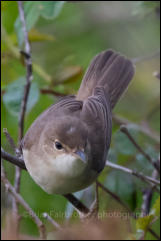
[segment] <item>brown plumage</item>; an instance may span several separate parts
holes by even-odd
[[[92,61],[83,79],[79,90],[77,96],[70,96],[63,98],[57,103],[50,107],[37,118],[28,131],[23,142],[24,158],[28,169],[31,175],[40,186],[49,193],[59,193],[63,194],[77,191],[87,186],[93,182],[104,167],[107,154],[110,145],[112,128],[112,116],[111,112],[120,97],[127,87],[134,74],[134,68],[131,61],[112,50],[108,50],[97,55]],[[86,160],[82,167],[82,164],[75,155],[76,163],[70,159],[78,149],[85,154]],[[53,147],[56,140],[64,147],[61,151]],[[61,164],[61,158],[57,161],[57,157],[62,157],[62,167]],[[48,175],[59,176],[47,178]],[[44,171],[39,167],[44,165]],[[58,182],[56,186],[55,182]]]

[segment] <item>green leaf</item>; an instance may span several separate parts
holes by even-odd
[[[41,12],[37,10],[37,2],[33,1],[29,1],[25,2],[24,6],[24,10],[26,21],[26,26],[28,31],[35,25],[39,17],[40,13]],[[24,34],[22,29],[22,25],[19,16],[16,20],[15,24],[15,28],[18,38],[19,45],[22,46],[24,39]]]
[[[129,205],[130,205],[130,208],[134,209],[136,205],[135,189],[135,185],[134,184],[133,179],[130,175],[122,173],[121,171],[110,171],[112,172],[108,173],[107,177],[104,183],[107,188],[112,191],[112,192],[117,194],[121,199]]]
[[[138,218],[136,222],[136,226],[137,232],[141,232],[146,231],[149,225],[153,219],[153,215],[149,215],[147,216]]]
[[[64,3],[64,1],[26,1],[24,4],[24,10],[26,22],[26,26],[28,31],[32,29],[36,24],[36,23],[41,15],[43,17],[46,19],[55,19],[59,14],[61,10]],[[22,31],[22,28],[20,18],[18,17],[15,23],[15,29],[17,33],[19,45],[21,46],[23,43],[24,39],[24,35]]]
[[[25,82],[26,82],[25,77],[20,77],[19,79],[13,82],[6,87],[6,91],[3,97],[3,100],[6,107],[11,114],[18,116],[18,115],[20,111],[22,98],[23,98]],[[34,81],[31,86],[28,100],[27,105],[27,112],[29,112],[36,103],[38,100],[39,96],[39,92],[37,84]]]
[[[146,231],[149,226],[154,219],[155,221],[155,218],[160,216],[160,196],[156,201],[151,210],[149,215],[145,216],[146,217],[141,217],[137,220],[136,224],[137,232],[142,232]]]
[[[41,10],[41,16],[47,19],[52,19],[56,18],[59,14],[63,6],[64,2],[65,1],[40,1],[40,3],[39,7]],[[41,5],[41,9],[40,7]]]
[[[8,6],[10,3],[10,1],[1,1],[1,11],[6,10]]]
[[[1,18],[2,22],[2,25],[6,32],[9,34],[13,33],[14,29],[14,24],[16,20],[18,15],[18,11],[17,2],[15,1],[1,1],[1,8],[2,14]]]
[[[40,32],[36,29],[35,30],[34,28],[30,30],[29,33],[29,40],[33,42],[40,41],[54,41],[55,39],[53,35],[48,34],[44,34]]]
[[[120,131],[119,131],[115,133],[113,139],[114,137],[114,140],[116,151],[125,155],[132,155],[136,154],[136,149],[129,139],[128,139],[126,135],[125,137],[125,134]]]
[[[154,204],[150,212],[150,214],[156,216],[154,217],[159,217],[160,215],[160,195],[159,197]]]

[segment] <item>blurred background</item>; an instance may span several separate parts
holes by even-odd
[[[92,58],[101,51],[108,49],[114,49],[134,60],[136,67],[136,74],[128,90],[114,109],[114,113],[118,118],[122,117],[131,122],[128,126],[130,132],[139,144],[154,160],[158,159],[159,153],[160,113],[160,81],[158,77],[160,62],[159,58],[160,52],[160,1],[109,1],[57,2],[51,6],[49,1],[41,1],[37,3],[33,1],[24,1],[25,12],[30,41],[32,49],[33,73],[34,77],[31,88],[25,124],[26,131],[35,118],[44,110],[52,104],[56,102],[59,97],[69,94],[76,94],[84,74]],[[3,133],[3,128],[7,128],[16,143],[18,136],[18,117],[25,79],[26,70],[24,64],[24,60],[20,55],[19,50],[23,48],[23,37],[18,12],[17,2],[2,1],[1,7],[2,19],[1,64],[1,108],[1,128],[2,146],[7,152],[13,153]],[[63,196],[55,195],[48,195],[34,183],[27,172],[22,171],[20,191],[21,195],[37,214],[47,225],[49,236],[54,237],[53,227],[42,216],[42,212],[48,212],[60,225],[68,222],[74,224],[79,220],[72,207]],[[132,211],[139,212],[143,201],[143,192],[148,186],[132,176],[106,167],[98,180],[120,197],[129,207]],[[145,174],[151,176],[154,169],[142,154],[138,152],[124,134],[120,132],[118,124],[114,122],[111,147],[108,158],[109,161],[140,171]],[[107,218],[102,215],[101,221],[105,219],[107,226],[112,224],[111,229],[115,226],[121,238],[127,238],[128,234],[136,234],[136,223],[130,218],[126,220]],[[103,191],[99,189],[100,205],[100,214],[125,210],[119,204]],[[31,217],[20,206],[20,212],[22,216],[20,228],[23,234],[38,235],[38,231]],[[2,188],[2,230],[6,231],[6,221],[11,209],[11,196]],[[95,189],[94,185],[76,194],[88,207],[94,201]],[[9,180],[13,183],[14,177],[14,167],[9,163],[4,162],[5,169]],[[115,238],[115,233],[109,234],[103,224],[100,224],[102,230],[100,236],[105,239]],[[74,230],[78,231],[73,234],[71,230],[66,230],[70,237],[78,238],[80,234],[78,226]],[[159,235],[159,219],[153,224],[153,228]],[[153,193],[151,208],[158,198],[158,193]],[[147,234],[146,239],[154,238],[151,234]],[[91,232],[95,227],[88,227]]]

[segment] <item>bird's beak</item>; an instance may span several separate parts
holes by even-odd
[[[82,150],[78,150],[74,152],[85,164],[87,162],[86,155]]]

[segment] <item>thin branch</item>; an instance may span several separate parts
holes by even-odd
[[[96,186],[95,195],[95,199],[90,206],[90,208],[88,213],[84,215],[80,215],[81,220],[84,222],[84,219],[91,219],[89,220],[93,219],[96,220],[98,219],[99,203],[99,198],[98,191],[99,193],[98,186],[99,188],[98,183],[98,181],[96,181]]]
[[[157,240],[161,240],[160,239],[159,235],[154,232],[151,228],[148,228],[148,230]]]
[[[41,239],[45,239],[46,237],[45,231],[45,227],[41,220],[38,217],[30,207],[21,196],[21,195],[17,193],[15,189],[8,180],[6,176],[2,165],[1,168],[1,180],[4,184],[7,190],[10,191],[10,192],[14,197],[18,203],[22,205],[27,212],[31,215],[37,226],[39,230]]]
[[[143,202],[141,208],[141,217],[147,216],[150,210],[150,206],[152,198],[153,192],[153,188],[148,189],[150,188],[147,189],[143,191]]]
[[[96,181],[96,192],[95,190],[96,194],[96,208],[98,214],[99,208],[99,191],[98,187],[99,187],[98,181]]]
[[[15,153],[17,149],[17,148],[14,142],[7,129],[8,128],[3,128],[3,132],[5,135],[11,147],[14,151]]]
[[[20,52],[18,48],[14,45],[11,39],[8,35],[3,26],[2,24],[1,29],[2,35],[2,39],[4,40],[6,45],[7,45],[8,48],[16,59],[20,59]],[[35,63],[33,63],[33,67],[34,71],[35,72],[43,79],[48,83],[51,83],[53,79],[51,75],[50,75],[43,69],[42,68],[42,67]]]
[[[153,193],[155,186],[156,185],[152,185],[152,187],[147,189],[143,191],[143,201],[141,209],[142,210],[141,214],[142,212],[142,216],[145,216],[149,214],[151,204]],[[155,169],[152,174],[152,178],[157,179],[158,175],[158,173]]]
[[[1,158],[3,158],[3,159],[8,161],[14,165],[15,165],[21,168],[22,169],[26,170],[25,164],[22,158],[16,157],[10,154],[5,151],[4,150],[1,146]]]
[[[59,230],[61,230],[62,229],[60,225],[54,220],[53,220],[49,214],[45,212],[44,214],[43,212],[43,217],[49,221],[53,226],[54,227]]]
[[[151,138],[152,139],[157,143],[160,143],[160,136],[156,133],[146,126],[146,127],[143,125],[142,124],[138,125],[135,123],[131,122],[128,120],[117,115],[117,116],[113,114],[113,119],[114,123],[120,126],[121,125],[131,125],[136,126],[136,128],[144,134]]]
[[[106,161],[106,166],[108,166],[114,169],[123,171],[124,172],[128,173],[134,176],[135,176],[141,180],[149,184],[151,184],[160,185],[160,181],[157,180],[151,177],[144,175],[141,173],[137,172],[134,170],[132,170],[126,167],[124,167],[120,165],[118,165],[108,161]]]
[[[74,207],[79,213],[81,213],[85,214],[89,213],[89,209],[80,201],[73,195],[71,194],[66,194],[64,195],[63,195]]]
[[[25,19],[23,6],[23,2],[21,1],[17,1],[18,5],[20,20],[22,24],[22,30],[24,35],[25,51],[26,54],[24,54],[25,58],[26,68],[26,83],[24,87],[24,91],[23,98],[21,102],[21,107],[19,116],[18,127],[18,151],[16,154],[17,157],[20,157],[21,153],[20,144],[23,137],[24,131],[24,122],[27,105],[27,101],[28,99],[29,93],[32,77],[32,63],[30,53],[31,52],[30,47],[26,25]],[[19,231],[20,219],[18,211],[18,203],[14,197],[12,204],[13,212],[13,213],[16,225],[17,234],[18,236]],[[21,170],[18,166],[17,168],[16,166],[15,175],[14,187],[17,193],[19,193],[20,189]]]
[[[21,51],[21,54],[23,54],[25,58],[26,68],[26,84],[24,88],[24,94],[21,105],[21,109],[19,119],[19,143],[23,137],[24,127],[24,120],[26,111],[27,103],[28,98],[30,89],[31,81],[33,77],[32,74],[32,68],[31,51],[30,44],[28,38],[28,33],[27,31],[25,19],[23,7],[23,3],[22,1],[18,1],[18,6],[20,18],[22,24],[22,28],[24,36],[25,49],[25,53],[24,51]]]
[[[67,95],[67,94],[60,93],[56,91],[49,89],[42,89],[41,87],[40,92],[43,94],[49,94],[59,97],[63,97]]]
[[[145,157],[158,172],[159,173],[160,173],[160,169],[158,165],[157,166],[157,162],[154,162],[152,159],[141,147],[135,140],[130,133],[126,127],[127,126],[122,125],[120,128],[120,131],[124,133],[129,139],[139,152]]]
[[[107,193],[122,206],[131,213],[131,211],[127,205],[120,199],[120,197],[111,191],[109,189],[99,182],[97,182],[98,186],[99,187],[105,192]]]

